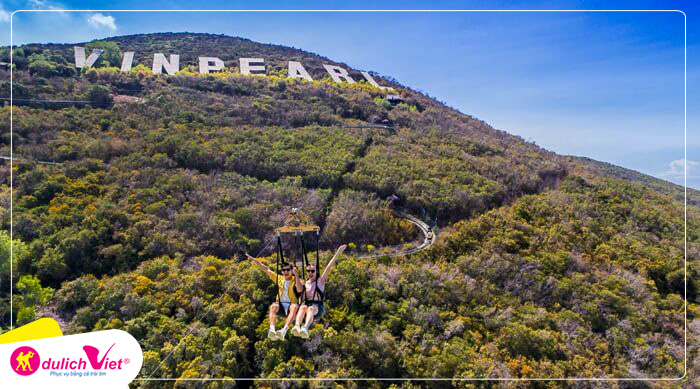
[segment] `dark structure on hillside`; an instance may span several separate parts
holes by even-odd
[[[399,95],[387,95],[385,98],[385,100],[394,106],[404,101]]]

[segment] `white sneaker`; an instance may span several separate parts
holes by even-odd
[[[300,337],[302,337],[304,339],[309,339],[310,336],[307,328],[306,327],[302,327],[300,333]]]
[[[283,328],[278,331],[277,332],[277,339],[279,340],[283,340],[285,339],[288,328]]]
[[[272,340],[276,340],[278,339],[277,334],[277,332],[272,328],[271,327],[268,331],[267,337]]]
[[[301,328],[299,326],[295,325],[292,329],[291,332],[293,336],[299,337],[300,335]]]

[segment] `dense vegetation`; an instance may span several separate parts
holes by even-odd
[[[72,67],[72,45],[29,45],[15,50],[14,96],[21,99],[13,109],[13,177],[14,326],[45,316],[57,318],[67,334],[119,327],[137,337],[145,353],[143,377],[368,377],[677,377],[683,374],[684,284],[683,206],[676,187],[588,160],[561,157],[493,128],[385,77],[380,83],[396,87],[404,102],[395,106],[382,100],[386,92],[365,83],[335,85],[324,76],[320,63],[335,63],[303,51],[234,38],[199,34],[151,34],[116,38],[88,45],[107,50],[96,67],[79,73]],[[322,263],[339,243],[353,243],[330,279],[326,322],[313,328],[310,341],[272,342],[266,338],[266,308],[275,292],[271,281],[240,257],[243,252],[260,253],[270,262],[272,234],[295,205],[322,227]],[[688,363],[696,370],[698,326],[700,229],[698,208],[688,207]],[[397,196],[395,204],[441,230],[434,247],[406,258],[356,259],[360,253],[415,242],[419,237],[415,227],[389,210],[387,198]],[[9,207],[9,164],[1,167],[0,218],[0,328],[9,328]],[[176,76],[153,76],[149,71],[152,52],[181,53],[182,71]],[[197,55],[219,56],[233,68],[224,72],[201,76],[192,70]],[[265,57],[268,77],[238,75],[238,57]],[[472,381],[401,382],[402,387],[490,387],[493,383]],[[316,82],[286,79],[286,60],[301,60]],[[133,387],[204,387],[193,381],[137,381]],[[9,107],[3,107],[1,155],[9,155]],[[136,51],[134,70],[123,74],[116,69],[123,51]],[[616,387],[675,387],[678,382],[609,382]],[[267,386],[265,381],[218,381],[207,387]],[[389,387],[391,382],[343,382],[345,386]],[[539,381],[535,387],[559,387],[563,383]],[[357,128],[379,123],[393,128]],[[2,82],[0,90],[9,95],[9,82]],[[294,380],[287,385],[319,386]],[[289,241],[287,255],[298,255]]]

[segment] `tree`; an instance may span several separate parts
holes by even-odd
[[[54,64],[48,61],[40,59],[41,60],[36,60],[30,63],[29,68],[30,75],[37,75],[43,77],[50,77],[61,74],[61,73]]]
[[[24,275],[20,279],[15,286],[20,295],[16,299],[13,295],[13,300],[16,300],[17,309],[16,324],[21,325],[26,324],[34,320],[36,316],[36,307],[40,307],[46,304],[52,298],[54,291],[52,288],[46,288],[42,287],[38,278],[30,275]]]
[[[0,290],[9,289],[9,286],[6,285],[4,281],[10,279],[10,237],[8,233],[4,231],[0,231]],[[27,256],[27,247],[25,243],[15,238],[12,242],[12,257],[15,279],[17,274],[18,264],[24,260]]]
[[[53,289],[48,287],[46,288],[42,287],[38,278],[30,275],[25,275],[20,278],[16,285],[17,290],[22,294],[24,306],[37,305],[42,305],[49,301],[53,294]]]
[[[93,66],[95,67],[99,67],[120,66],[121,60],[121,51],[117,43],[111,42],[97,41],[99,42],[93,42],[86,44],[86,48],[91,50],[100,49],[104,51]]]

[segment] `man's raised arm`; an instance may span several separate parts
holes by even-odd
[[[268,275],[268,276],[273,277],[277,274],[260,262],[258,260],[247,253],[246,254],[247,258],[251,260],[251,262],[259,268]]]

